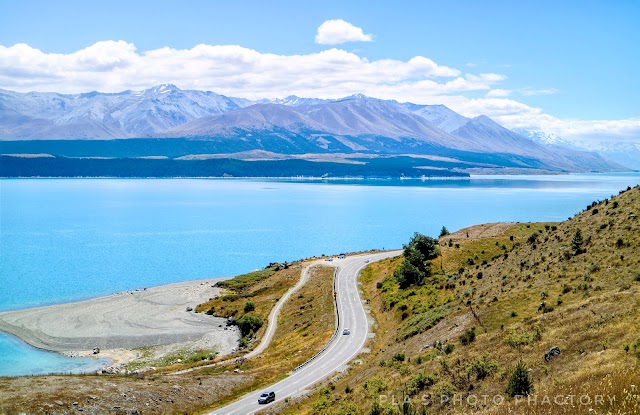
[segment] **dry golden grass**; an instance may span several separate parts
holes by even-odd
[[[362,276],[364,292],[371,302],[377,337],[370,344],[372,351],[345,376],[334,381],[305,400],[292,403],[286,414],[370,414],[375,401],[381,402],[380,413],[402,413],[402,397],[409,392],[411,413],[550,414],[640,414],[640,362],[633,345],[640,340],[640,276],[640,188],[635,188],[609,200],[595,204],[568,221],[560,223],[490,225],[469,229],[441,238],[441,256],[432,262],[434,273],[427,286],[400,290],[391,277],[401,258],[372,264]],[[518,359],[523,359],[534,382],[535,405],[507,397],[505,391],[510,374]],[[437,313],[445,317],[440,322],[405,339],[408,321],[415,327]],[[582,231],[584,252],[576,254],[570,245],[578,228]],[[476,334],[475,340],[464,347],[459,337],[473,326]],[[553,346],[559,346],[562,354],[547,363],[543,354]],[[441,394],[454,394],[456,402],[440,403]],[[484,379],[477,375],[479,366],[487,370]],[[581,400],[572,406],[563,404],[570,399]],[[443,345],[434,347],[436,340]]]
[[[256,309],[248,313],[259,317],[263,320],[264,324],[260,330],[256,333],[256,338],[260,338],[265,330],[269,313],[275,304],[279,299],[289,288],[297,283],[300,278],[300,274],[304,264],[300,263],[294,263],[284,268],[280,269],[267,278],[245,287],[241,290],[237,291],[224,289],[219,297],[213,298],[209,301],[196,307],[196,312],[205,312],[213,308],[215,315],[222,317],[233,317],[238,318],[245,314],[244,308],[247,302],[252,302]]]

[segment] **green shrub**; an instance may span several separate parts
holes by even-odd
[[[405,353],[403,352],[398,352],[393,355],[392,360],[399,362],[403,362],[405,359]]]
[[[331,404],[328,396],[326,395],[321,395],[313,404],[312,406],[314,413],[322,413],[324,410],[329,408]]]
[[[375,399],[371,409],[369,413],[369,415],[382,415],[382,409],[379,404],[377,399]]]
[[[455,386],[451,382],[444,380],[435,384],[432,388],[431,393],[435,400],[438,402],[446,403],[451,401],[451,399],[457,391]]]
[[[475,341],[476,336],[475,327],[471,327],[473,328],[468,329],[464,334],[460,336],[460,343],[464,346],[466,346],[470,344]]]
[[[420,372],[410,377],[410,378],[406,384],[407,392],[410,396],[422,391],[431,386],[435,384],[436,380],[434,376],[428,375],[423,372]]]
[[[247,313],[255,310],[255,304],[251,301],[247,301],[244,306],[244,312]]]
[[[243,336],[247,336],[251,332],[256,332],[262,327],[263,323],[262,319],[254,315],[246,314],[241,317],[235,320],[234,324],[238,326],[242,335]]]
[[[378,395],[382,392],[387,388],[386,382],[382,378],[376,377],[369,379],[363,383],[362,387],[365,393],[369,396],[377,399]]]
[[[246,348],[248,345],[248,341],[247,337],[244,336],[240,338],[239,343],[239,347],[242,348]]]
[[[217,352],[215,351],[199,350],[193,354],[183,359],[184,364],[185,363],[190,363],[202,361],[207,360],[213,360],[217,354]]]
[[[279,268],[279,266],[271,266],[261,270],[255,271],[245,274],[243,274],[227,280],[217,282],[216,286],[240,292],[244,292],[249,287],[273,275]]]
[[[525,364],[522,360],[519,360],[515,368],[510,377],[507,387],[506,392],[510,397],[521,396],[527,396],[532,393],[534,388],[533,381]]]
[[[443,348],[443,352],[448,355],[452,353],[455,347],[454,345],[450,343],[446,343],[444,347]]]
[[[468,373],[476,377],[476,380],[480,381],[488,377],[497,372],[498,368],[498,365],[496,361],[489,358],[487,354],[484,354],[483,356],[475,359],[470,363],[467,369]]]
[[[508,333],[505,337],[505,343],[514,348],[519,348],[523,346],[528,345],[540,340],[542,337],[542,329],[537,325],[533,327],[531,331],[512,331]]]

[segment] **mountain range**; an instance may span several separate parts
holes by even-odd
[[[471,163],[466,167],[489,170],[496,168],[543,170],[554,172],[614,171],[626,168],[595,153],[570,146],[558,139],[545,141],[543,137],[527,131],[511,131],[485,116],[467,118],[442,105],[420,105],[373,98],[361,95],[329,100],[291,96],[283,99],[251,101],[203,91],[182,90],[171,84],[163,84],[146,90],[111,93],[92,92],[79,94],[42,93],[38,92],[22,93],[0,90],[0,139],[4,141],[66,140],[161,139],[185,138],[193,141],[206,142],[206,152],[212,154],[260,151],[278,154],[367,154],[371,156],[411,155],[448,158],[463,163]],[[47,152],[44,142],[41,152]]]

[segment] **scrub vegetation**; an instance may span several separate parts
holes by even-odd
[[[292,401],[281,412],[288,414],[447,414],[470,413],[488,414],[529,413],[543,414],[640,413],[640,218],[640,188],[635,187],[606,200],[593,202],[577,215],[561,223],[526,223],[481,225],[442,235],[438,241],[439,256],[424,261],[431,274],[407,284],[399,275],[414,259],[403,257],[372,263],[361,275],[363,290],[370,303],[376,336],[368,345],[370,352],[361,355],[346,374],[333,377],[308,398]]]

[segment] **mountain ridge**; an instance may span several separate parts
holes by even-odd
[[[451,150],[489,155],[501,154],[523,168],[534,168],[558,172],[581,171],[613,171],[623,167],[582,151],[579,164],[572,160],[574,150],[552,151],[543,144],[507,129],[485,116],[469,119],[442,105],[421,105],[373,98],[358,94],[338,99],[301,98],[293,95],[282,99],[252,101],[241,98],[232,98],[209,91],[183,90],[171,84],[162,84],[144,90],[113,93],[90,92],[78,94],[42,93],[38,92],[22,93],[0,90],[0,140],[90,139],[183,138],[219,141],[221,153],[254,150],[294,152],[370,152],[378,154],[427,154],[449,157]]]

